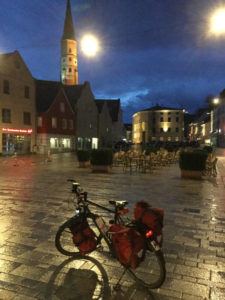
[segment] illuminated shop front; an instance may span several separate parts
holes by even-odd
[[[68,136],[54,135],[54,136],[46,134],[38,134],[37,137],[37,153],[42,154],[47,154],[49,150],[51,153],[55,153],[74,152],[75,150],[75,138],[76,137],[67,135]]]
[[[27,129],[7,128],[2,128],[2,155],[12,155],[16,152],[18,154],[27,154],[31,152],[31,139],[32,129]]]

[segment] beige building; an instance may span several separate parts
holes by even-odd
[[[0,153],[3,155],[11,155],[14,153],[23,154],[32,152],[34,150],[35,142],[35,87],[34,80],[18,51],[0,55],[0,109],[1,113],[0,124]]]
[[[166,142],[179,142],[184,140],[184,110],[182,109],[170,108],[159,106],[158,105],[151,108],[137,112],[132,117],[132,133],[133,135],[132,140],[134,144],[145,144],[151,142],[159,142],[157,141]]]
[[[209,109],[202,109],[196,116],[192,123],[189,124],[189,137],[190,141],[198,141],[200,144],[205,145],[210,145],[211,143],[211,129],[212,123],[211,125],[211,120],[210,116],[211,114]]]

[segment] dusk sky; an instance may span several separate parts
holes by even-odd
[[[95,98],[116,99],[120,98],[123,110],[123,116],[124,122],[131,122],[131,115],[140,110],[145,109],[157,104],[171,107],[184,108],[192,114],[198,108],[203,106],[206,96],[210,94],[217,96],[225,87],[225,37],[209,34],[209,24],[212,13],[217,9],[225,6],[225,1],[209,0],[71,0],[71,6],[78,47],[78,61],[79,83],[89,80]],[[62,37],[66,7],[66,0],[0,0],[1,5],[0,12],[1,23],[0,38],[0,53],[19,51],[34,78],[46,80],[59,80],[60,72],[60,42]],[[81,50],[80,41],[87,32],[96,36],[100,42],[100,51],[97,56],[91,58],[84,55]]]

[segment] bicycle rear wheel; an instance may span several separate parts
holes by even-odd
[[[166,275],[165,262],[164,258],[163,253],[161,250],[155,251],[149,242],[148,243],[148,248],[146,249],[145,258],[143,262],[141,263],[137,269],[128,269],[130,275],[134,278],[137,283],[139,283],[144,286],[152,289],[160,287],[163,283],[165,279]]]

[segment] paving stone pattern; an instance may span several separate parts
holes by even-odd
[[[143,173],[123,173],[122,167],[114,167],[111,174],[92,173],[90,169],[79,169],[75,154],[58,154],[51,157],[53,161],[47,162],[45,157],[39,156],[32,156],[12,158],[0,157],[0,299],[14,300],[45,299],[59,299],[63,300],[76,299],[133,299],[137,300],[152,299],[225,299],[225,157],[219,157],[218,166],[218,174],[216,178],[206,178],[202,181],[181,179],[178,164],[162,167]],[[164,242],[163,247],[166,261],[167,275],[166,281],[160,289],[148,291],[137,285],[127,274],[122,282],[122,287],[120,291],[114,291],[113,287],[123,270],[117,261],[111,258],[107,252],[96,251],[81,260],[65,257],[55,249],[54,240],[57,229],[65,220],[73,215],[74,211],[71,201],[70,187],[66,181],[67,178],[75,178],[88,193],[89,199],[106,206],[109,200],[129,200],[130,216],[135,202],[145,198],[155,207],[163,207],[165,211]]]

